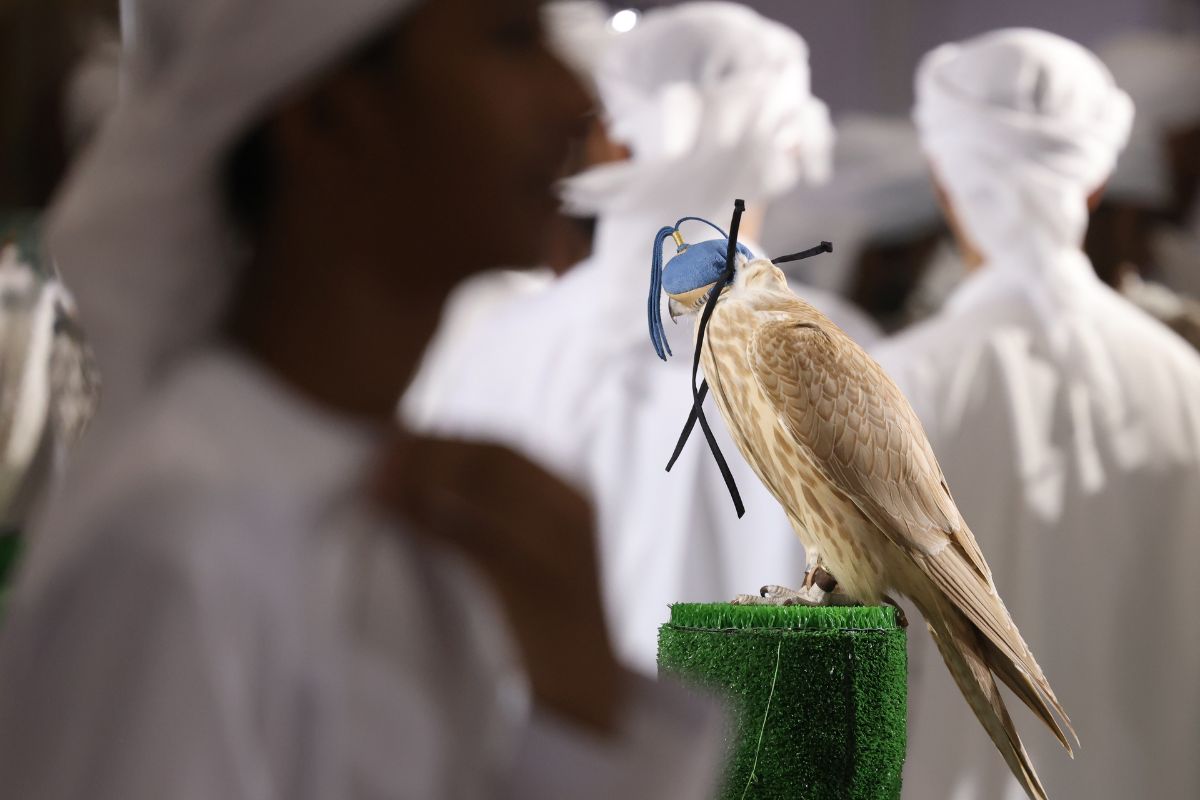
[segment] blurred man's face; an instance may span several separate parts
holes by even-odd
[[[484,267],[537,264],[543,229],[557,209],[554,187],[573,139],[583,135],[589,103],[583,89],[543,43],[539,3],[532,0],[428,0],[402,22],[390,49],[379,68],[336,76],[316,91],[334,110],[328,125],[332,137],[344,136],[335,160],[344,179],[336,197],[323,198],[330,205],[348,204],[360,218],[355,233],[396,254],[398,277],[409,281],[414,257],[450,283]],[[301,153],[287,166],[303,170]],[[314,149],[325,146],[314,136]]]

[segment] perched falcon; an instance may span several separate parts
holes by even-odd
[[[701,243],[659,268],[658,246],[674,230],[664,229],[656,243],[656,267],[662,274],[651,277],[651,334],[654,339],[659,287],[668,295],[671,317],[696,313],[702,373],[742,455],[785,509],[808,554],[811,567],[799,596],[805,603],[831,599],[835,591],[864,604],[888,603],[893,592],[909,597],[919,610],[964,696],[1029,796],[1041,800],[1046,795],[1010,718],[995,679],[1004,682],[1050,729],[1070,753],[1071,723],[997,593],[988,566],[953,497],[917,417],[902,393],[874,360],[820,312],[790,291],[783,273],[770,260],[754,258],[720,240]],[[664,355],[661,336],[655,346]]]

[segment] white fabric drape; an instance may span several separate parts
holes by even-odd
[[[997,587],[1079,731],[1082,746],[1072,761],[1029,714],[1013,713],[1050,796],[1067,800],[1122,800],[1129,797],[1190,797],[1200,793],[1200,767],[1192,755],[1200,744],[1200,645],[1189,610],[1200,600],[1200,586],[1182,565],[1200,561],[1200,359],[1183,341],[1090,276],[1090,266],[1077,249],[1084,225],[1086,194],[1102,182],[1128,126],[1128,102],[1086,50],[1049,34],[1007,30],[934,51],[918,77],[918,119],[924,143],[964,227],[984,252],[986,264],[962,283],[940,314],[876,348],[873,353],[910,399],[923,422],[955,498],[994,571]],[[1015,800],[1023,794],[954,687],[925,631],[911,629],[910,736],[904,791],[929,800]]]

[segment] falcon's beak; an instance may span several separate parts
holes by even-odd
[[[712,288],[712,283],[681,294],[668,294],[669,300],[668,309],[673,323],[678,317],[698,313],[702,308],[707,297]]]

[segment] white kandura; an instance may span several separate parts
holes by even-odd
[[[872,353],[905,393],[922,421],[955,496],[994,572],[997,588],[1069,712],[1081,742],[1074,760],[1066,759],[1050,736],[1025,737],[1049,796],[1061,800],[1185,797],[1200,794],[1200,763],[1192,755],[1200,745],[1200,648],[1192,613],[1200,599],[1194,568],[1200,556],[1200,359],[1184,342],[1100,282],[1079,247],[1087,220],[1087,197],[1109,174],[1130,128],[1131,104],[1101,63],[1080,45],[1041,31],[1005,30],[932,51],[918,71],[916,120],[927,152],[963,226],[985,261],[952,295],[941,313],[877,347]],[[904,787],[916,797],[1012,800],[1022,792],[957,696],[928,637],[911,627],[910,740]]]

